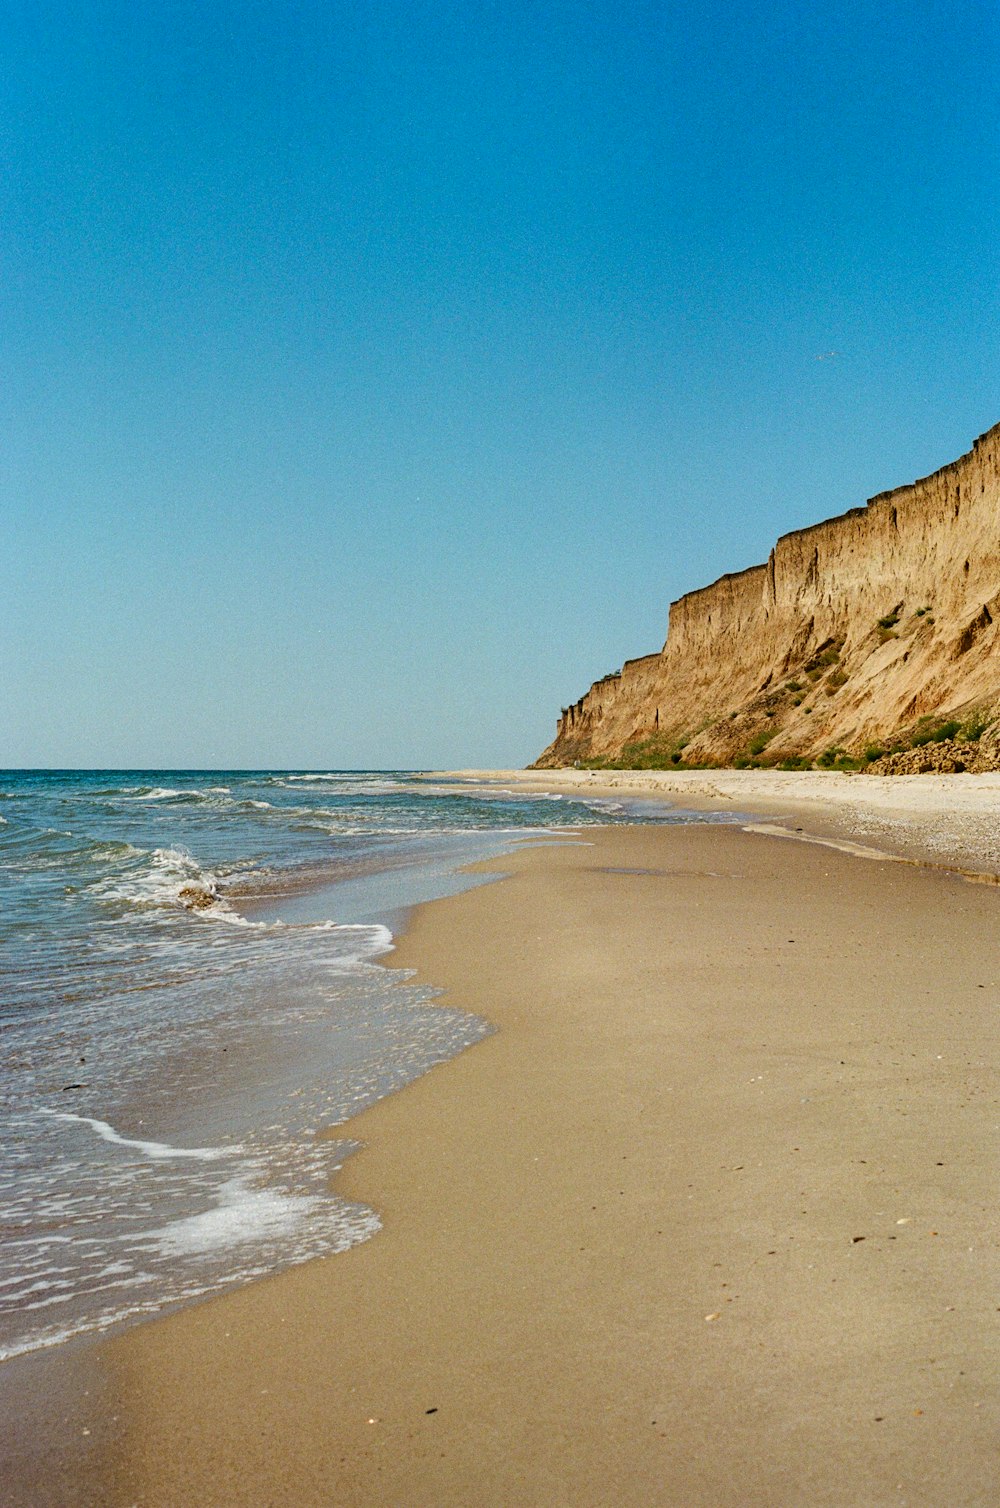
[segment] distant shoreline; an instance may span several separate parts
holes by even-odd
[[[666,798],[684,808],[754,813],[778,820],[792,831],[800,825],[813,835],[852,842],[920,863],[985,875],[1000,875],[1000,773],[884,777],[826,771],[635,771],[555,769],[467,770],[428,773],[428,780],[482,783],[529,790],[641,799]]]

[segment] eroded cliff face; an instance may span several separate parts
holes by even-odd
[[[995,711],[1000,701],[1000,433],[999,424],[978,439],[969,453],[926,478],[872,498],[865,507],[780,538],[766,562],[688,594],[671,605],[667,638],[662,652],[627,662],[621,672],[598,682],[559,718],[556,738],[536,763],[543,767],[619,755],[625,745],[652,740],[666,752],[673,746],[683,763],[729,763],[764,752],[769,762],[796,756],[815,757],[835,746],[853,752],[900,737],[923,718]]]

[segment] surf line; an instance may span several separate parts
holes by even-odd
[[[151,1160],[192,1159],[202,1161],[214,1161],[236,1155],[242,1151],[241,1147],[211,1148],[177,1148],[167,1144],[124,1137],[108,1123],[92,1117],[41,1107],[38,1113],[60,1121],[87,1125],[104,1141],[138,1150]]]

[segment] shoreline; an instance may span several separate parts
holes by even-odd
[[[1000,773],[896,776],[891,777],[823,771],[786,772],[773,770],[637,771],[559,769],[428,772],[424,779],[455,785],[497,785],[523,790],[642,801],[667,798],[693,811],[737,811],[774,820],[791,834],[848,842],[895,857],[965,875],[1000,876]]]
[[[998,985],[984,973],[1000,904],[994,892],[907,865],[864,864],[839,852],[721,826],[592,828],[577,845],[534,845],[487,866],[509,878],[416,908],[393,961],[501,1029],[332,1132],[365,1141],[336,1178],[335,1191],[375,1206],[384,1226],[374,1240],[131,1330],[96,1347],[118,1422],[89,1456],[102,1501],[156,1505],[274,1503],[772,1504],[778,1502],[987,1503],[998,1408],[990,1179],[992,1036]]]

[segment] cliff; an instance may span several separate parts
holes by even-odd
[[[620,672],[599,681],[559,718],[556,737],[535,764],[541,768],[600,758],[613,764],[629,745],[628,758],[689,764],[730,764],[748,759],[813,759],[837,749],[856,755],[873,745],[906,743],[908,734],[938,719],[990,720],[1000,703],[1000,437],[999,424],[975,441],[972,451],[925,478],[874,497],[865,506],[779,538],[766,563],[725,577],[672,603],[663,650],[626,663]]]

